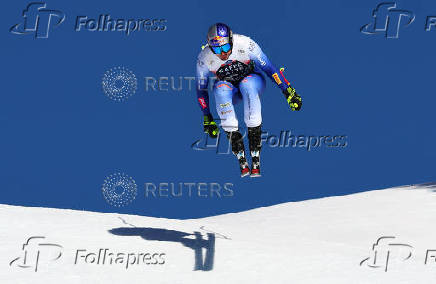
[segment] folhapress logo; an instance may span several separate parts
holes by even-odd
[[[377,239],[377,240],[372,246],[371,256],[364,259],[359,263],[361,267],[365,262],[369,268],[382,268],[386,273],[390,264],[389,260],[396,262],[402,262],[407,260],[412,257],[412,253],[413,247],[410,245],[396,242],[394,236],[383,236]]]
[[[148,32],[159,32],[167,30],[166,19],[154,17],[140,18],[134,19],[130,17],[114,17],[109,14],[104,13],[96,17],[90,17],[82,15],[76,16],[69,14],[69,18],[76,18],[75,26],[71,26],[72,30],[76,32],[117,32],[122,33],[127,36],[139,31]],[[51,29],[60,25],[65,21],[65,13],[61,11],[48,9],[46,2],[30,2],[22,14],[23,19],[22,22],[14,25],[8,30],[12,33],[21,35],[34,34],[36,38],[48,38]]]
[[[399,34],[400,28],[408,26],[415,20],[415,16],[413,12],[405,10],[397,9],[396,3],[392,2],[388,2],[386,3],[382,3],[378,5],[372,14],[373,19],[371,23],[365,25],[359,30],[365,34],[373,34],[384,33],[386,38],[398,38]]]
[[[22,249],[23,255],[14,259],[10,262],[10,266],[14,266],[22,268],[32,268],[36,273],[38,270],[38,268],[41,261],[45,262],[49,262],[58,260],[62,255],[62,246],[57,244],[45,242],[45,237],[41,236],[33,236],[28,238],[26,242],[22,245]]]
[[[24,19],[23,22],[15,25],[10,28],[11,33],[23,35],[24,34],[35,34],[35,38],[48,38],[50,29],[53,26],[59,26],[65,19],[65,14],[58,10],[54,10],[46,9],[47,4],[42,2],[33,2],[28,4],[22,15]]]

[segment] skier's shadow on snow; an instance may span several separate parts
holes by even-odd
[[[193,234],[180,231],[170,230],[157,228],[137,227],[121,227],[109,230],[109,233],[120,236],[139,236],[146,240],[174,242],[179,242],[185,246],[194,250],[195,258],[194,270],[198,270],[209,271],[213,269],[215,248],[215,234],[211,233],[207,233],[207,239],[204,240],[200,232],[194,232]],[[203,248],[206,249],[205,257],[203,262]],[[190,236],[194,236],[194,239],[188,238]]]

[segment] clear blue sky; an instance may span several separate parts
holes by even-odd
[[[167,3],[163,1],[47,1],[47,8],[62,11],[66,16],[64,23],[51,29],[49,39],[36,39],[31,35],[16,35],[9,32],[10,27],[23,21],[22,11],[29,2],[17,1],[3,3],[1,22],[2,88],[0,110],[0,203],[23,205],[67,208],[179,218],[191,218],[245,210],[261,206],[436,180],[434,167],[436,134],[434,122],[436,56],[433,50],[436,42],[436,27],[431,31],[425,32],[425,17],[436,14],[435,1],[397,1],[398,9],[411,10],[417,18],[410,26],[400,28],[400,39],[386,39],[383,34],[367,35],[360,33],[360,27],[372,21],[372,11],[379,1],[235,1],[218,5],[210,1],[188,1]],[[238,178],[238,165],[232,155],[218,155],[213,151],[193,151],[190,144],[202,137],[202,115],[197,105],[194,91],[145,92],[143,78],[147,76],[194,76],[196,59],[209,25],[218,21],[225,22],[237,33],[252,37],[276,66],[286,66],[286,75],[302,95],[304,103],[301,113],[291,112],[278,88],[270,80],[262,97],[264,130],[274,134],[286,129],[302,135],[347,135],[348,147],[335,149],[324,147],[308,152],[300,148],[264,148],[262,155],[263,178],[254,180]],[[182,197],[176,198],[144,198],[144,182],[202,182],[233,183],[234,196],[227,198]],[[167,32],[135,32],[128,36],[120,32],[74,32],[76,16],[96,18],[101,14],[108,14],[113,18],[166,18]],[[138,91],[125,103],[114,103],[102,93],[101,79],[105,71],[114,66],[125,66],[134,72],[138,79]],[[138,185],[138,196],[132,204],[122,208],[111,207],[102,197],[101,186],[105,177],[119,170],[133,177]]]

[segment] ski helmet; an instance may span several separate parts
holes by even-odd
[[[232,47],[232,32],[230,28],[225,24],[221,23],[216,23],[209,28],[207,36],[207,40],[209,46],[214,52],[213,47],[217,47],[222,46],[228,44]]]

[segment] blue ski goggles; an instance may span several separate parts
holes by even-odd
[[[226,52],[230,51],[231,47],[232,46],[228,43],[225,44],[221,46],[211,46],[212,51],[216,54],[221,54],[223,52],[227,53]]]

